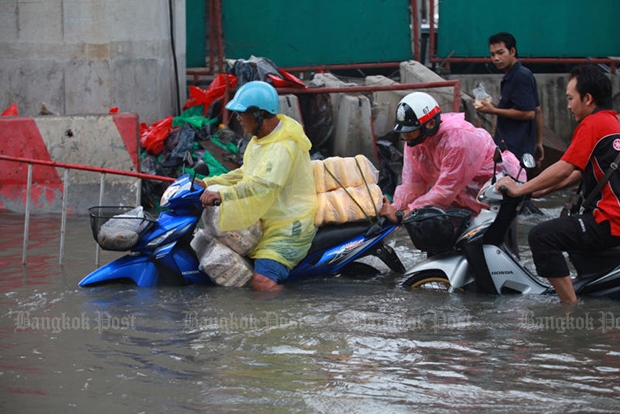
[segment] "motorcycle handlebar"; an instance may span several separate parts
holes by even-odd
[[[221,201],[219,200],[214,200],[212,204],[214,206],[219,206],[221,205]]]
[[[503,195],[507,195],[508,193],[508,189],[507,187],[503,185],[502,187],[501,185],[499,189],[500,191]]]

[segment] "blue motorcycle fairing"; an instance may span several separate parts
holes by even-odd
[[[180,234],[179,236],[175,236],[175,240],[179,238],[189,231],[193,230],[194,224],[198,221],[199,217],[192,217],[176,216],[166,212],[162,212],[158,218],[152,229],[142,236],[137,246],[132,251],[139,251],[145,248],[150,242],[163,235],[171,230],[175,230],[175,232],[170,235]]]
[[[150,287],[158,285],[159,273],[155,265],[148,256],[142,255],[126,255],[97,269],[82,279],[79,283],[80,288],[106,282],[115,281],[121,281],[127,279],[132,280],[137,286],[144,287]]]
[[[200,264],[194,253],[177,246],[176,241],[159,248],[154,252],[152,256],[160,273],[161,282],[167,285],[179,285],[191,283],[204,284],[212,284],[211,279],[199,267]]]
[[[364,257],[365,253],[382,240],[398,226],[392,224],[383,227],[378,235],[368,238],[363,234],[347,241],[347,242],[325,250],[312,253],[304,258],[291,272],[287,281],[301,278],[333,274],[337,273],[347,265],[359,258]]]
[[[191,283],[196,284],[214,284],[207,274],[199,270],[199,263],[195,255],[181,248],[174,248],[177,242],[173,242],[156,250],[152,256],[141,254],[129,254],[107,264],[92,272],[79,282],[79,286],[84,287],[106,282],[120,281],[128,279],[133,281],[138,287],[153,287],[161,284],[172,285],[182,285]]]

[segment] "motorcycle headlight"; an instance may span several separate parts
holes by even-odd
[[[175,185],[171,185],[166,189],[161,198],[160,202],[160,206],[165,207],[167,207],[169,201],[176,193],[179,189],[179,187]]]
[[[480,189],[477,195],[477,200],[482,203],[486,203],[486,198],[485,194],[488,190],[491,185],[492,180],[488,180]]]

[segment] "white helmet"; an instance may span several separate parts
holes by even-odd
[[[404,97],[399,103],[396,112],[395,124],[393,129],[395,132],[404,133],[416,130],[420,128],[433,118],[441,113],[441,109],[435,99],[426,93],[422,92],[413,92]],[[435,131],[425,135],[434,135]]]

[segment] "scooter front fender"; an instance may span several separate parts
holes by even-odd
[[[417,264],[405,273],[406,280],[421,272],[430,273],[436,272],[445,275],[453,288],[461,288],[474,281],[474,279],[469,271],[469,266],[465,256],[457,252],[448,252],[433,256]]]
[[[140,287],[151,287],[157,285],[159,277],[159,273],[154,263],[146,255],[126,255],[107,264],[95,270],[81,280],[78,285],[81,287],[93,286],[99,284],[115,282],[121,282],[125,280],[130,280]]]

